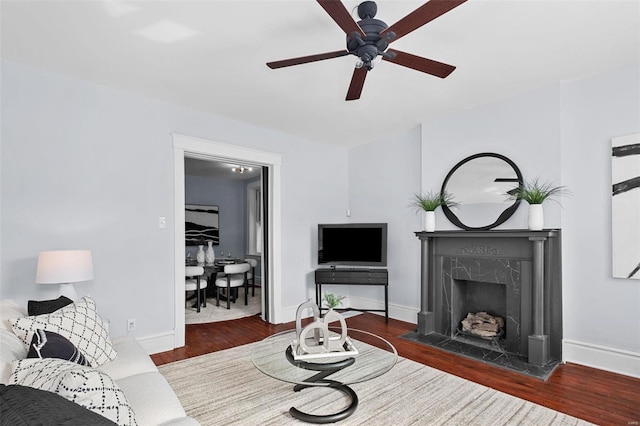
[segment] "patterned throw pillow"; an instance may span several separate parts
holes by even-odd
[[[87,296],[74,303],[49,314],[36,316],[31,316],[9,320],[16,335],[28,346],[33,338],[33,333],[38,329],[55,332],[66,338],[77,347],[93,367],[99,366],[116,358],[117,354],[109,338],[108,333],[102,320],[97,313],[95,303],[91,297]]]
[[[53,392],[69,400],[103,416],[120,425],[132,426],[137,425],[134,413],[124,394],[110,376],[100,371],[64,360],[51,358],[49,359],[26,359],[14,361],[10,384],[15,384]]]
[[[58,334],[53,332],[37,329],[33,335],[27,356],[27,358],[55,358],[67,360],[78,364],[86,366],[90,365],[83,355],[69,340]]]

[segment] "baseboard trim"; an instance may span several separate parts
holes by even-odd
[[[563,361],[569,362],[633,377],[640,378],[640,353],[584,342],[577,341],[569,339],[563,339]]]
[[[136,338],[142,347],[146,350],[149,355],[153,354],[167,351],[175,349],[174,345],[175,343],[175,334],[172,330],[172,332],[165,333],[149,336],[144,337]]]
[[[295,306],[283,307],[282,312],[282,316],[280,317],[284,320],[282,322],[284,323],[297,320],[296,319],[296,314],[298,306],[299,305]]]
[[[391,318],[415,324],[417,321],[417,315],[419,309],[396,304],[389,303],[389,318]],[[356,307],[359,309],[384,309],[384,302],[379,300],[357,297],[350,297],[344,300],[344,306],[351,306]],[[283,308],[283,322],[295,321],[296,317],[297,306]],[[373,313],[384,317],[384,312],[370,312]]]

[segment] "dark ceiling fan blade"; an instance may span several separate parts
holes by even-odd
[[[362,67],[363,68],[355,68],[348,91],[346,97],[347,101],[351,100],[355,100],[359,99],[361,94],[367,73],[368,72],[366,68]]]
[[[396,35],[391,41],[395,41],[429,22],[446,13],[456,7],[468,0],[431,0],[426,3],[380,33],[381,37],[392,32]]]
[[[388,49],[387,53],[392,53],[396,55],[393,59],[385,56],[384,55],[383,60],[395,63],[402,66],[443,78],[447,77],[457,67],[411,54],[393,49]]]
[[[365,34],[352,17],[346,8],[340,0],[316,0],[320,5],[340,27],[347,35],[357,31],[364,39]]]
[[[349,52],[346,50],[337,51],[324,53],[289,59],[277,61],[270,62],[266,63],[269,68],[274,69],[313,62],[349,55]]]

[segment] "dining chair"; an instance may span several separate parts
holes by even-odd
[[[226,288],[227,309],[230,309],[231,289],[244,286],[245,290],[245,305],[248,305],[248,286],[247,273],[252,266],[248,263],[237,263],[237,264],[224,265],[224,270],[225,276],[215,280],[215,284],[217,287],[216,302],[216,306],[219,306],[220,289]]]
[[[255,295],[255,269],[257,265],[257,260],[255,259],[243,259],[246,263],[250,264],[251,268],[249,272],[247,272],[247,280],[252,289],[252,297],[256,296]]]
[[[196,292],[196,302],[197,312],[199,313],[201,309],[201,302],[205,308],[206,306],[206,292],[203,296],[204,289],[205,291],[207,287],[207,280],[201,280],[201,277],[204,273],[204,268],[200,266],[185,266],[185,292],[194,291]],[[203,299],[203,302],[200,301]]]

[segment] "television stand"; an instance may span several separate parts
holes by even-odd
[[[366,268],[333,268],[320,268],[315,270],[315,281],[316,303],[322,311],[328,308],[321,308],[322,296],[321,285],[357,285],[384,286],[384,309],[366,309],[348,308],[357,311],[385,312],[385,322],[388,322],[388,269]]]

